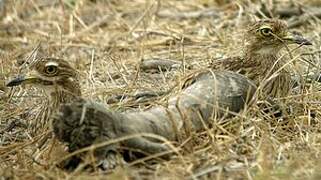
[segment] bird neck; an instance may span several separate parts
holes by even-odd
[[[57,110],[59,109],[62,104],[75,102],[76,101],[81,98],[81,94],[80,87],[78,81],[64,81],[64,84],[60,83],[60,86],[58,85],[45,89],[46,94],[48,98],[46,100],[37,116],[37,121],[33,125],[33,129],[34,133],[38,132],[41,128],[45,127],[50,119],[52,114]]]
[[[269,56],[274,56],[278,54],[282,47],[275,46],[271,45],[265,45],[257,41],[252,41],[245,45],[245,55],[247,56],[254,55]]]
[[[248,62],[254,64],[252,65],[256,66],[260,65],[261,68],[266,69],[264,68],[271,70],[272,67],[274,67],[272,71],[272,72],[277,70],[279,69],[277,68],[282,66],[282,61],[279,60],[279,56],[278,55],[281,48],[282,47],[279,48],[271,46],[258,47],[258,46],[251,44],[247,46],[246,47],[244,58],[244,60]]]
[[[61,86],[56,86],[49,94],[49,101],[48,101],[50,105],[49,106],[53,109],[58,109],[61,104],[64,104],[73,102],[81,98],[81,92],[79,84],[77,80],[76,82],[69,82],[63,85],[64,88],[61,88]]]
[[[59,90],[51,93],[49,98],[50,106],[54,109],[60,108],[59,107],[60,105],[73,102],[81,98],[81,94],[79,93],[75,93],[67,91]]]
[[[244,74],[247,74],[247,76],[258,84],[264,79],[270,76],[275,72],[278,71],[283,64],[284,63],[279,60],[279,58],[278,54],[279,50],[268,48],[258,48],[254,46],[247,46],[245,52],[242,62],[242,68],[247,70]]]

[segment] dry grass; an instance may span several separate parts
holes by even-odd
[[[78,171],[72,172],[62,171],[53,164],[61,157],[64,151],[59,144],[50,143],[45,151],[37,151],[38,139],[42,134],[32,138],[25,129],[26,123],[32,119],[39,108],[39,104],[44,98],[37,89],[25,88],[6,89],[4,82],[24,68],[19,67],[37,45],[41,41],[41,48],[38,53],[48,56],[63,58],[74,64],[81,74],[83,96],[104,103],[114,94],[134,94],[141,91],[162,91],[170,89],[178,80],[189,72],[206,66],[210,61],[226,56],[239,55],[242,42],[242,29],[256,11],[254,7],[261,7],[259,3],[250,4],[245,1],[203,0],[178,1],[136,0],[129,1],[109,0],[35,0],[23,1],[15,0],[6,2],[6,14],[0,22],[0,78],[0,161],[0,175],[5,178],[26,179],[44,178],[61,179],[69,178],[76,179],[98,178],[125,179],[157,178],[166,179],[225,179],[229,178],[234,179],[320,179],[321,160],[320,94],[318,84],[311,84],[298,94],[286,98],[286,103],[291,104],[294,110],[289,116],[278,120],[274,118],[263,119],[261,113],[254,107],[243,113],[241,117],[231,119],[228,123],[216,125],[208,131],[193,134],[184,142],[181,156],[177,156],[168,161],[161,161],[155,164],[149,162],[116,169],[108,174],[99,171],[91,172]],[[307,23],[297,29],[313,41],[313,46],[297,50],[292,54],[309,53],[296,60],[302,70],[307,65],[298,60],[305,59],[312,61],[318,68],[320,59],[320,46],[321,26],[320,20],[311,17]],[[138,67],[140,60],[152,58],[170,59],[182,62],[181,68],[154,74],[141,72]],[[122,101],[110,107],[116,110],[131,109],[134,102]],[[318,1],[294,1],[296,5],[321,5]],[[279,6],[288,6],[289,1],[276,1]],[[146,104],[134,104],[135,107],[144,108]],[[310,112],[315,113],[315,118],[311,118]],[[270,1],[265,1],[268,6]]]

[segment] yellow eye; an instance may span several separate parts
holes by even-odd
[[[273,33],[271,28],[262,28],[261,27],[260,32],[263,36],[271,36],[272,34]]]
[[[45,73],[48,75],[55,75],[57,72],[57,66],[51,65],[47,66],[45,68]]]

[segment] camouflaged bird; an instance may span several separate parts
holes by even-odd
[[[44,91],[48,98],[42,105],[41,109],[34,121],[30,125],[30,129],[32,133],[37,133],[39,130],[47,125],[50,117],[54,110],[58,109],[60,105],[65,103],[69,103],[81,97],[80,85],[77,71],[66,61],[61,59],[49,58],[40,58],[30,64],[27,74],[22,74],[8,82],[6,86],[11,87],[25,84],[37,87]]]
[[[248,27],[245,36],[245,48],[243,57],[232,57],[213,62],[210,68],[213,69],[221,69],[234,71],[244,75],[255,82],[258,87],[261,85],[262,91],[271,98],[288,96],[291,86],[291,74],[288,67],[286,67],[287,62],[280,58],[279,54],[280,50],[290,44],[311,45],[309,41],[297,33],[290,33],[286,22],[278,19],[268,19],[266,20],[261,20]],[[191,78],[186,81],[189,82]],[[265,81],[265,84],[261,83]]]

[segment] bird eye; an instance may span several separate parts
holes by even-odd
[[[269,36],[273,33],[272,30],[273,29],[267,28],[263,28],[261,29],[260,30],[261,34],[264,36]]]
[[[48,65],[50,66],[46,66],[45,71],[46,74],[49,75],[53,75],[57,73],[57,67],[52,65]]]

